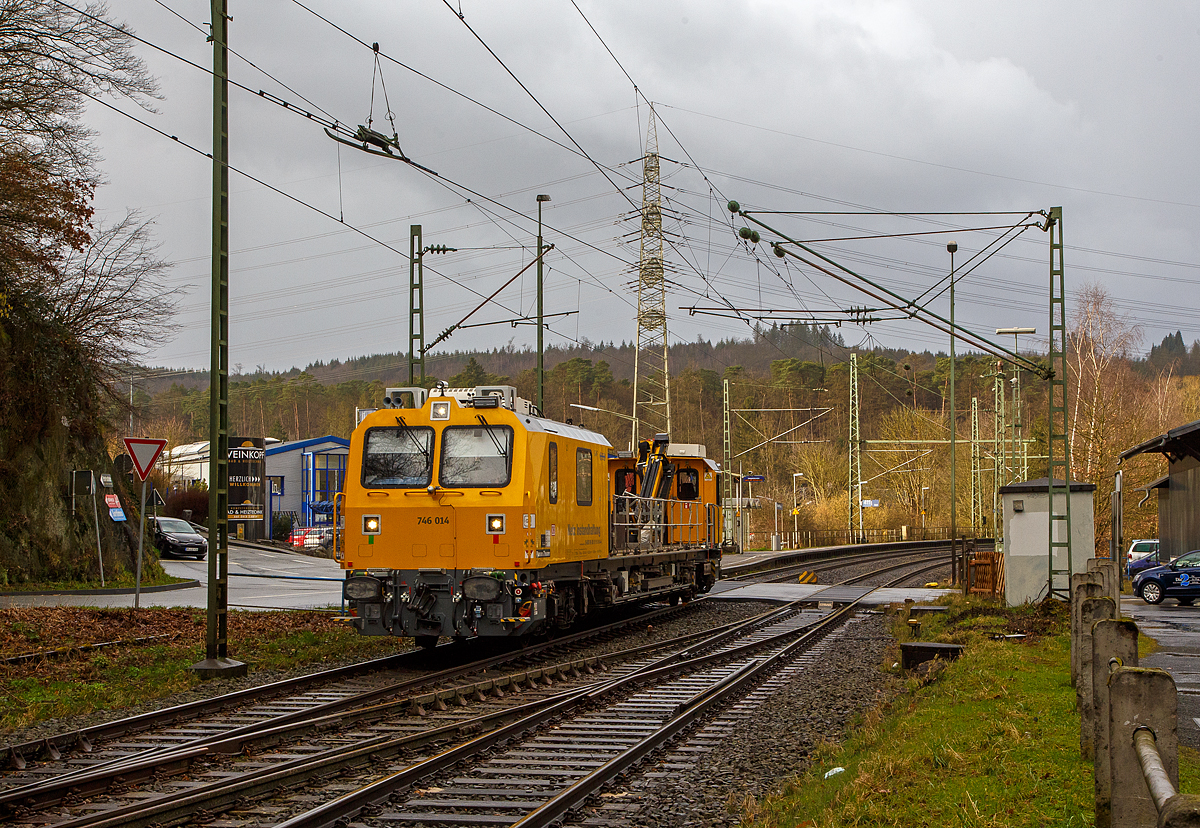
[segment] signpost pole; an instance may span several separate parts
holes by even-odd
[[[139,518],[140,526],[135,582],[135,596],[134,609],[140,608],[140,585],[142,569],[145,527],[146,483],[150,472],[166,444],[166,440],[145,438],[124,438],[124,442],[135,470],[142,483]]]
[[[140,608],[140,585],[142,573],[142,568],[145,526],[146,485],[146,481],[143,477],[141,490],[140,509],[139,513],[140,519],[140,526],[138,552],[136,565],[135,588],[135,598],[134,609]]]
[[[92,479],[94,520],[96,532],[98,557],[101,583],[103,589],[105,585],[100,529],[98,517],[98,487],[94,477]]]

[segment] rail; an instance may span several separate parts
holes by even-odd
[[[1178,794],[1165,767],[1157,746],[1157,738],[1151,727],[1139,726],[1134,730],[1133,737],[1134,748],[1145,780],[1156,808],[1161,813],[1169,801]]]

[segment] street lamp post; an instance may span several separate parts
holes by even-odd
[[[537,284],[537,405],[539,415],[544,416],[543,400],[544,380],[544,347],[543,264],[542,207],[543,203],[551,201],[551,196],[544,194],[538,194],[536,198],[538,209],[537,260],[536,280]]]
[[[951,549],[952,580],[957,580],[956,485],[956,411],[955,388],[955,344],[956,340],[954,292],[955,288],[955,278],[954,255],[958,248],[956,242],[949,242],[947,246],[951,265],[949,290],[950,356],[949,388],[950,406],[950,509]]]
[[[798,548],[798,499],[797,478],[805,476],[803,472],[798,472],[792,474],[793,486],[793,519],[794,525],[793,530],[792,549]]]

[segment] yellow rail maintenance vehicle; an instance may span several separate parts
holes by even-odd
[[[335,558],[347,574],[343,590],[360,634],[410,636],[423,646],[433,646],[440,637],[513,637],[552,633],[569,627],[595,610],[628,602],[688,599],[709,589],[720,575],[721,537],[718,469],[699,446],[671,447],[665,434],[643,443],[637,455],[615,452],[601,433],[545,418],[510,386],[439,388],[389,388],[382,408],[366,415],[353,433],[344,489],[335,501]]]

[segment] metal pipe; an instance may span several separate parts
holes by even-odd
[[[550,196],[545,194],[538,194],[536,198],[538,210],[537,261],[537,288],[536,292],[537,310],[537,398],[536,402],[539,416],[544,416],[544,331],[543,282],[543,256],[544,252],[542,230],[542,204],[551,200]]]
[[[1172,784],[1160,756],[1153,730],[1143,725],[1136,728],[1133,733],[1133,744],[1148,788],[1157,810],[1161,813],[1167,802],[1178,793]]]

